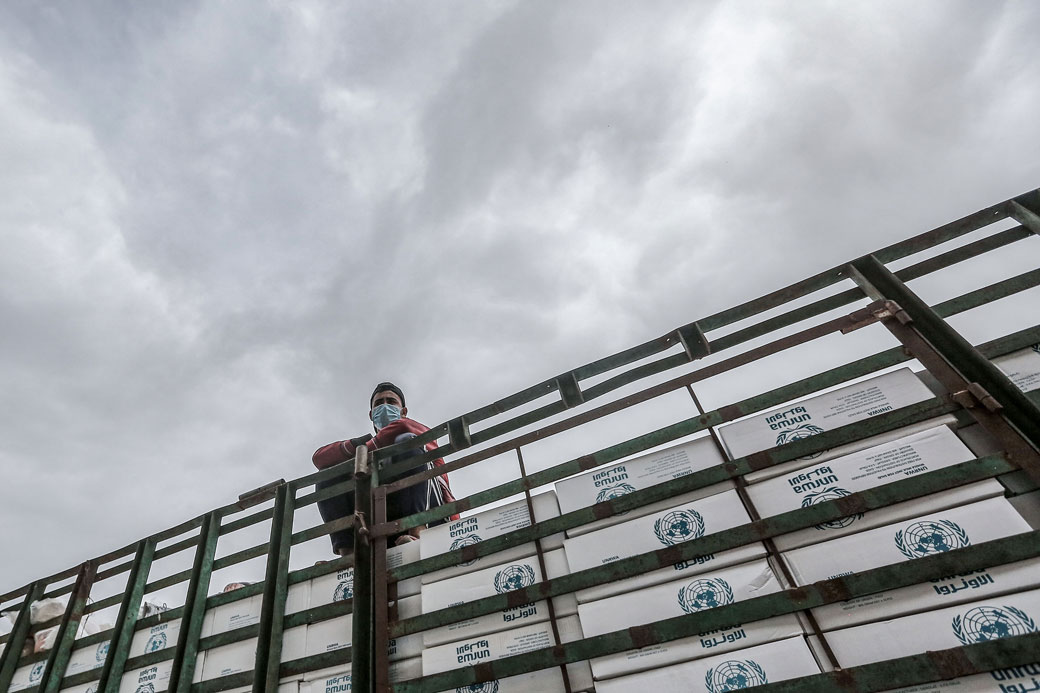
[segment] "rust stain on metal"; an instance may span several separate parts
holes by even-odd
[[[496,677],[492,663],[488,662],[484,662],[473,665],[474,674],[478,681],[479,682],[494,681]]]
[[[849,671],[838,669],[833,672],[833,680],[842,690],[849,691],[858,691],[859,687],[854,676]]]
[[[765,451],[759,451],[750,455],[745,458],[750,469],[755,471],[771,467],[775,463],[769,453]]]
[[[717,411],[720,417],[724,421],[730,421],[745,415],[741,407],[735,404],[731,404],[719,408]]]
[[[598,465],[595,455],[585,455],[576,459],[579,469],[583,471],[594,468]]]
[[[615,515],[615,511],[611,503],[607,502],[600,503],[597,503],[591,506],[594,517],[598,520],[608,518]]]
[[[639,649],[654,644],[656,640],[652,628],[646,625],[632,626],[626,630],[634,646]]]
[[[825,602],[847,601],[853,596],[843,578],[833,578],[831,579],[818,582],[813,585]]]
[[[857,493],[852,495],[839,498],[834,500],[837,507],[842,514],[842,517],[845,517],[865,512],[869,509],[863,497]]]
[[[460,548],[462,559],[461,563],[465,563],[479,559],[478,549],[479,545],[468,545]]]

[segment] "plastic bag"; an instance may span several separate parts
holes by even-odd
[[[34,644],[33,653],[48,651],[53,648],[60,625],[38,631],[34,636]]]
[[[169,606],[165,603],[159,604],[146,601],[141,604],[138,618],[141,619],[169,610]]]
[[[49,621],[64,614],[66,607],[66,603],[59,599],[52,598],[35,601],[30,604],[30,622],[35,625]]]

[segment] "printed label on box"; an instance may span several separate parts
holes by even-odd
[[[757,646],[719,656],[711,656],[685,663],[603,681],[596,681],[596,693],[631,693],[636,690],[657,693],[686,693],[703,690],[709,693],[721,693],[821,673],[817,663],[801,636]]]
[[[1038,632],[1037,622],[1040,617],[1040,589],[1027,592],[1000,596],[951,607],[825,633],[827,639],[841,667],[846,668],[936,650],[942,650],[1011,636]]]
[[[420,554],[423,559],[460,549],[531,525],[531,521],[526,500],[521,500],[448,523],[429,528],[423,532],[420,544]],[[503,561],[526,557],[535,553],[535,544],[531,542],[496,554],[489,557],[484,557],[422,576],[422,584],[427,584],[468,572]],[[559,516],[559,508],[555,493],[550,491],[532,497],[536,520],[541,521]],[[563,539],[562,533],[541,539],[544,550],[560,548]]]
[[[575,572],[680,543],[747,523],[751,521],[736,491],[729,491],[675,507],[576,537],[565,539],[564,547],[570,569]],[[703,572],[719,565],[732,565],[764,554],[765,550],[760,542],[717,553],[701,556],[665,569],[637,576],[628,584],[631,589],[674,579],[682,575]],[[619,593],[618,583],[609,583],[597,587],[579,591],[577,595],[579,603]]]
[[[1036,344],[1025,349],[994,359],[993,363],[1005,373],[1012,382],[1025,392],[1031,391],[1040,388],[1040,344]]]
[[[723,464],[724,460],[711,437],[705,437],[617,464],[598,468],[584,474],[557,482],[555,486],[560,504],[561,513],[566,513],[688,475],[701,470]],[[575,536],[652,512],[654,508],[647,506],[629,512],[625,515],[609,517],[567,532],[569,536]],[[697,498],[727,490],[728,484],[709,492],[703,488]]]
[[[717,430],[731,458],[736,459],[758,451],[783,445],[935,397],[932,393],[907,367],[899,370],[821,394],[795,404],[789,403],[732,423],[721,426]],[[821,456],[817,452],[809,458]]]
[[[766,561],[761,560],[746,564],[683,579],[579,606],[579,616],[585,634],[589,637],[687,614],[691,614],[780,591],[780,587],[774,573]],[[591,661],[594,677],[598,680],[671,664],[801,634],[802,630],[795,615],[790,614],[709,632],[639,649],[598,658]]]
[[[422,651],[423,671],[424,676],[457,668],[469,666],[556,645],[550,623],[539,623],[426,649]],[[582,632],[577,617],[572,616],[559,619],[558,624],[561,639],[566,642],[582,639]]]
[[[967,506],[952,509],[789,552],[784,557],[797,584],[801,585],[960,548],[1027,531],[1030,527],[1004,498],[994,498]],[[825,630],[853,625],[903,614],[1035,586],[1040,579],[1040,559],[1034,559],[887,591],[813,609],[813,614]]]
[[[543,581],[542,571],[537,557],[529,557],[430,584],[425,587],[422,594],[423,614],[526,587]],[[453,624],[425,631],[423,635],[424,646],[429,647],[451,641],[467,638],[549,619],[547,601],[535,601],[498,612],[464,620]],[[544,558],[550,578],[561,577],[569,573],[563,549],[545,553]],[[577,606],[574,594],[554,598],[554,606],[557,617],[576,614]]]

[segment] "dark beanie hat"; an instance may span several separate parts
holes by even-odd
[[[406,406],[405,398],[402,390],[397,386],[391,382],[382,382],[377,385],[370,396],[370,407],[376,395],[380,392],[387,391],[391,391],[397,394],[401,401],[402,406]]]

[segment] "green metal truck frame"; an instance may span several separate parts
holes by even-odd
[[[171,693],[202,693],[251,686],[253,691],[277,691],[279,679],[351,663],[354,691],[413,693],[446,690],[620,652],[945,576],[1040,556],[1040,532],[1034,531],[511,657],[408,681],[390,682],[387,649],[389,639],[595,586],[752,542],[766,542],[785,533],[989,478],[1011,481],[1018,492],[1040,488],[1040,390],[1025,395],[990,360],[1040,343],[1040,324],[982,344],[970,345],[946,319],[1039,285],[1038,268],[930,306],[906,284],[1019,242],[1036,249],[1040,232],[1040,188],[818,274],[757,299],[682,326],[658,338],[562,374],[446,422],[409,442],[368,453],[364,447],[346,464],[244,494],[237,501],[145,539],[0,596],[0,605],[19,611],[12,632],[0,639],[0,692],[7,690],[18,667],[43,664],[40,683],[26,692],[54,693],[66,687],[97,681],[99,692],[116,693],[124,672],[172,659]],[[730,479],[742,495],[747,473],[945,414],[955,415],[959,425],[978,423],[1000,447],[1000,452],[784,514],[754,520],[748,524],[454,607],[398,621],[388,609],[398,582],[533,541],[542,557],[541,538]],[[392,569],[386,567],[387,536],[520,495],[573,475],[691,435],[760,411],[915,359],[946,390],[944,395],[553,518],[478,544]],[[762,691],[879,691],[1040,662],[1040,632],[763,685]],[[879,324],[899,342],[897,346],[711,411],[704,411],[693,385],[821,338],[853,331]],[[675,391],[687,390],[698,408],[695,416],[533,473],[524,468],[523,447]],[[386,499],[388,493],[516,451],[519,477],[424,513],[387,522]],[[281,663],[282,635],[287,628],[326,620],[353,612],[352,647]],[[354,565],[354,599],[284,615],[289,586]],[[204,650],[257,637],[254,670],[193,684],[196,657]],[[355,534],[355,555],[289,572],[291,547],[350,526]],[[210,637],[200,638],[205,610],[262,593],[260,623]],[[37,599],[70,595],[63,615],[39,627],[58,626],[55,644],[49,651],[22,657],[22,644],[30,631],[29,605]],[[294,511],[348,490],[356,493],[357,515],[295,532]],[[213,571],[266,555],[266,580],[231,592],[208,596]],[[176,618],[183,619],[176,646],[128,659],[134,631]],[[379,481],[404,471],[390,461],[395,454],[446,438],[446,443],[420,459],[444,458],[446,466],[388,483]],[[216,559],[217,538],[260,524],[270,525],[269,541]],[[137,616],[145,594],[187,582],[184,605],[140,620]],[[102,668],[65,676],[73,647],[111,643]],[[77,627],[87,614],[119,605],[114,628],[76,639]],[[191,569],[149,581],[153,562],[183,552],[194,552]],[[94,583],[126,574],[126,589],[113,597],[87,603]],[[672,370],[674,377],[593,407],[592,401]],[[919,252],[929,256],[894,272],[889,265]],[[944,251],[940,246],[974,232],[979,238]],[[316,482],[336,479],[334,486],[316,492]],[[712,338],[711,334],[739,322],[748,323]],[[820,317],[847,308],[840,317]]]

